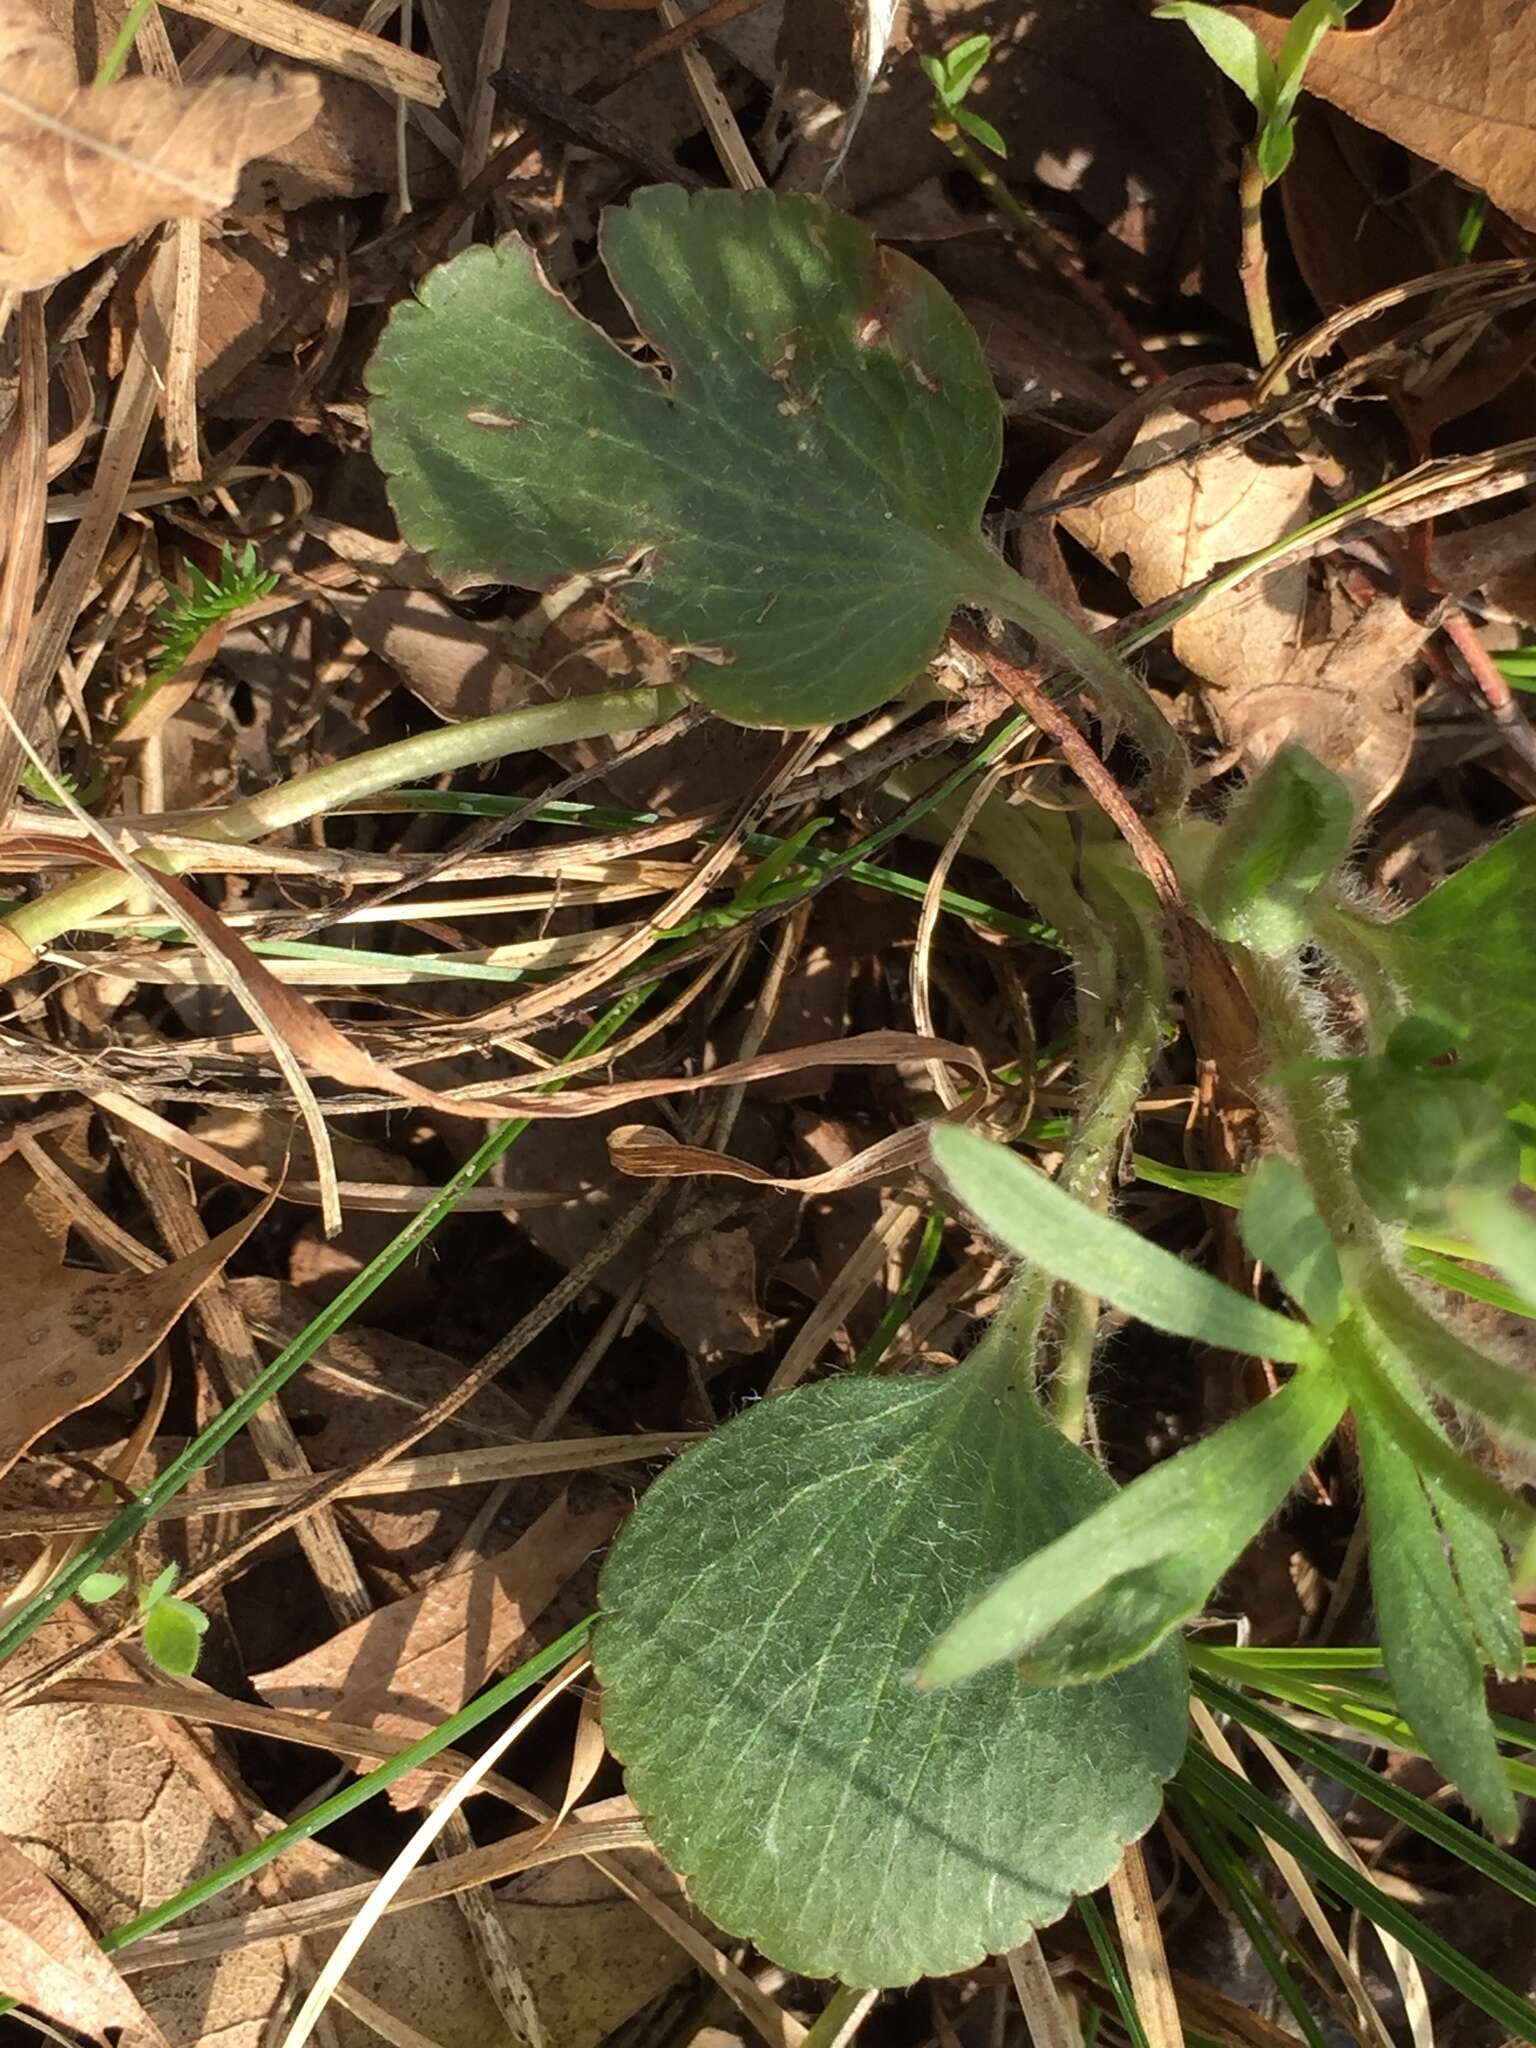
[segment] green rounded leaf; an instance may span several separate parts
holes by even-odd
[[[1109,1878],[1125,1847],[1151,1824],[1186,1742],[1187,1677],[1176,1646],[1113,1681],[1068,1691],[1027,1687],[1008,1669],[943,1692],[918,1692],[912,1669],[933,1638],[986,1584],[1099,1505],[1113,1488],[1091,1460],[1055,1432],[982,1349],[964,1370],[935,1381],[841,1378],[752,1408],[672,1466],[646,1495],[607,1563],[594,1648],[606,1735],[658,1844],[705,1913],[788,1969],[864,1987],[954,1972],[1015,1944]]]
[[[611,278],[671,374],[644,367],[574,312],[518,240],[468,250],[427,277],[418,299],[397,309],[369,369],[374,443],[404,535],[452,578],[539,586],[597,564],[633,563],[617,594],[631,619],[695,655],[686,681],[709,706],[740,723],[801,727],[850,717],[895,695],[935,654],[955,605],[996,581],[999,566],[979,538],[979,519],[1001,457],[1001,413],[976,336],[944,289],[907,257],[879,247],[860,224],[808,195],[702,193],[657,186],[604,216],[602,247]]]
[[[144,1625],[144,1644],[149,1657],[161,1669],[173,1676],[189,1676],[194,1673],[200,1656],[201,1640],[208,1627],[208,1617],[189,1603],[175,1598],[162,1598],[146,1615]]]

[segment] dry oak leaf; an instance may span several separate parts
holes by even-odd
[[[1396,785],[1406,763],[1414,727],[1410,667],[1430,629],[1387,598],[1318,632],[1309,617],[1310,564],[1304,559],[1283,563],[1201,603],[1172,626],[1172,651],[1201,683],[1205,706],[1217,734],[1250,774],[1258,771],[1286,741],[1297,741],[1347,781],[1362,811],[1374,810]],[[1242,444],[1201,449],[1202,424],[1172,402],[1147,412],[1115,487],[1062,515],[1061,524],[1084,548],[1122,575],[1140,605],[1156,604],[1194,586],[1213,571],[1257,552],[1301,525],[1307,516],[1313,478],[1300,462],[1265,462]],[[1110,442],[1114,427],[1081,443],[1036,489],[1046,498],[1080,481],[1096,446]],[[1162,458],[1187,447],[1189,461],[1169,464]]]
[[[1379,28],[1328,33],[1307,66],[1306,90],[1486,193],[1496,206],[1526,228],[1536,228],[1536,10],[1528,0],[1400,0]],[[1288,24],[1250,7],[1236,8],[1277,52]]]
[[[319,103],[319,85],[312,75],[273,68],[257,77],[223,78],[188,87],[137,75],[99,89],[81,86],[72,50],[49,28],[33,0],[0,0],[0,289],[39,290],[165,219],[210,217],[229,205],[245,163],[284,146],[311,124]]]
[[[0,1981],[12,1999],[60,2025],[100,2039],[108,2028],[147,2027],[151,2024],[115,1965],[99,1948],[84,1920],[59,1889],[10,1839],[0,1834]]]
[[[220,1270],[270,1205],[264,1204],[191,1256],[143,1273],[110,1274],[63,1266],[64,1241],[41,1219],[32,1194],[32,1177],[23,1160],[15,1157],[0,1164],[0,1310],[7,1334],[0,1350],[0,1476],[44,1431],[113,1390],[153,1351],[204,1285]]]

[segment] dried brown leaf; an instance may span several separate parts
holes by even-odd
[[[1526,0],[1399,0],[1378,28],[1328,33],[1311,59],[1306,74],[1306,90],[1467,182],[1526,228],[1536,228],[1536,13]],[[1248,6],[1233,10],[1248,20],[1277,52],[1287,24]]]
[[[100,2038],[109,2027],[148,2026],[147,2016],[111,1960],[101,1951],[81,1916],[43,1872],[6,1837],[0,1835],[0,1982],[13,1999],[62,2025]]]
[[[403,1746],[462,1706],[497,1668],[521,1652],[531,1625],[588,1555],[611,1535],[623,1510],[616,1504],[576,1513],[563,1494],[511,1547],[471,1567],[437,1580],[420,1594],[396,1602],[282,1666],[253,1678],[257,1690],[272,1706],[317,1713],[398,1735]],[[410,1785],[405,1801],[421,1797],[433,1780],[418,1772],[392,1789],[392,1797]]]
[[[174,1894],[248,1845],[210,1806],[205,1791],[137,1709],[41,1702],[10,1710],[0,1721],[0,1830],[17,1839],[100,1927],[111,1928]],[[587,1915],[542,1906],[495,1904],[522,1949],[526,1929],[535,1995],[563,2048],[590,2048],[677,1975],[675,1952],[627,1903],[604,1900]],[[399,1916],[357,1962],[353,1981],[385,2010],[447,2048],[479,2048],[505,2037],[462,1920],[451,1900],[440,1898]],[[292,1944],[279,1914],[257,1942],[135,1976],[138,1998],[174,2048],[270,2048],[295,1997]],[[279,1866],[287,1895],[296,1901],[369,1881],[367,1870],[315,1842],[294,1845]],[[630,1981],[606,1977],[600,1990],[580,1983],[581,1944],[607,1938],[631,1963]],[[47,1624],[15,1660],[31,1670],[70,1647],[80,1624]],[[378,2037],[344,2013],[335,2016],[338,2048],[378,2048]],[[546,1979],[541,1944],[558,1947],[569,1928],[562,1978]],[[148,2048],[154,2037],[140,2026],[124,2035],[124,2048]],[[263,1831],[278,1823],[256,1811]],[[132,1975],[135,1951],[122,1958]]]
[[[0,287],[38,290],[165,219],[211,217],[229,204],[245,163],[287,143],[312,122],[318,103],[318,86],[309,75],[275,70],[254,78],[226,78],[186,87],[139,75],[97,90],[81,87],[72,52],[47,26],[31,0],[0,0]]]
[[[1287,740],[1301,744],[1347,781],[1366,811],[1383,801],[1403,771],[1412,736],[1412,697],[1406,670],[1429,632],[1391,598],[1318,629],[1310,611],[1311,565],[1301,558],[1284,562],[1200,603],[1172,627],[1172,651],[1200,682],[1208,715],[1218,735],[1252,773]],[[1312,475],[1300,461],[1261,460],[1247,444],[1225,444],[1201,452],[1202,412],[1218,418],[1232,409],[1215,394],[1186,391],[1178,404],[1157,405],[1140,421],[1129,451],[1114,448],[1127,480],[1061,517],[1064,528],[1122,576],[1140,604],[1154,605],[1195,585],[1214,571],[1262,550],[1307,521]],[[1112,430],[1090,438],[1037,487],[1043,499],[1071,489],[1112,446]],[[1188,447],[1186,463],[1164,460]]]
[[[63,1237],[53,1237],[28,1192],[29,1170],[19,1158],[0,1163],[0,1294],[9,1340],[0,1363],[0,1475],[46,1430],[110,1392],[153,1351],[204,1285],[219,1271],[265,1212],[265,1203],[193,1255],[147,1272],[111,1275],[63,1267]]]

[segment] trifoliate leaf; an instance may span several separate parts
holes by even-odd
[[[418,300],[398,308],[369,369],[375,446],[404,535],[452,578],[540,585],[597,564],[634,563],[617,596],[633,621],[695,654],[686,681],[708,705],[740,723],[803,726],[845,719],[893,696],[934,656],[955,606],[1010,579],[979,537],[979,518],[1001,458],[1001,412],[975,335],[945,290],[909,258],[878,246],[863,226],[812,197],[652,188],[604,216],[602,250],[612,279],[669,375],[629,357],[552,289],[521,241],[467,250],[427,278]]]
[[[789,1970],[859,1986],[894,1985],[961,1970],[1061,1916],[1072,1898],[1101,1884],[1152,1819],[1184,1748],[1188,1680],[1176,1645],[1119,1678],[1065,1692],[1026,1686],[1006,1668],[943,1692],[918,1692],[911,1671],[936,1634],[988,1583],[1101,1503],[1113,1487],[1088,1457],[1053,1430],[986,1343],[963,1369],[937,1381],[849,1377],[794,1392],[749,1410],[673,1465],[645,1496],[604,1570],[593,1658],[603,1687],[605,1733],[657,1843],[706,1914]]]

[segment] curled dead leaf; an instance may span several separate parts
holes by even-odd
[[[226,77],[187,87],[136,75],[100,89],[81,87],[72,50],[50,29],[32,0],[0,0],[0,289],[39,290],[165,219],[210,217],[229,205],[245,163],[285,145],[310,125],[320,104],[318,83],[311,75],[275,69],[250,78]]]
[[[1315,612],[1310,561],[1298,555],[1200,602],[1171,628],[1172,651],[1200,682],[1206,710],[1219,738],[1252,774],[1286,741],[1299,743],[1348,782],[1362,811],[1373,810],[1391,793],[1406,763],[1414,727],[1408,669],[1431,628],[1411,617],[1394,597],[1382,597],[1359,613],[1337,601],[1323,620]],[[1207,426],[1247,404],[1241,395],[1191,388],[1146,409],[1127,448],[1123,419],[1080,445],[1042,480],[1034,495],[1048,501],[1098,474],[1123,477],[1091,502],[1063,512],[1060,523],[1089,551],[1121,575],[1139,603],[1151,606],[1191,588],[1213,572],[1255,554],[1306,523],[1312,474],[1301,462],[1264,458],[1245,442],[1200,446]],[[1165,459],[1187,448],[1187,461]]]

